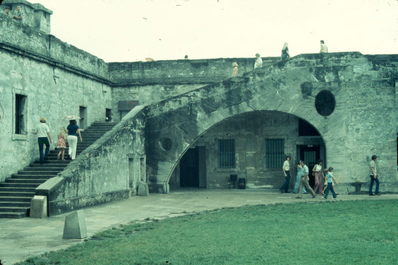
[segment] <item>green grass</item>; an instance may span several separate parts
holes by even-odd
[[[171,264],[176,265],[203,264],[282,264],[286,265],[299,264],[341,265],[350,264],[398,264],[398,209],[396,200],[378,200],[376,201],[343,201],[320,203],[306,203],[252,206],[225,209],[141,224],[129,224],[100,233],[83,243],[62,251],[52,252],[40,257],[30,259],[20,264],[71,264],[75,265],[86,264],[105,265],[142,264]]]

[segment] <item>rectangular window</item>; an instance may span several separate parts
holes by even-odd
[[[15,96],[15,131],[14,129],[15,134],[26,134],[26,101],[27,97],[25,95],[17,94]]]
[[[220,139],[219,142],[219,167],[222,168],[235,168],[235,140],[233,139]]]
[[[266,151],[266,168],[274,169],[278,168],[282,168],[283,162],[285,157],[284,150],[284,139],[266,139],[266,147],[265,145]]]

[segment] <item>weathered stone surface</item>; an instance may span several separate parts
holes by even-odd
[[[34,196],[31,202],[30,213],[30,217],[35,218],[41,218],[46,217],[48,216],[47,209],[48,206],[47,201],[47,197],[45,196],[35,195],[37,196]]]
[[[190,147],[204,145],[208,149],[206,179],[200,183],[201,187],[226,186],[225,178],[231,174],[247,177],[248,186],[277,185],[276,172],[271,172],[263,167],[264,150],[260,147],[265,137],[284,137],[286,145],[285,152],[294,155],[296,146],[300,144],[324,143],[324,155],[328,165],[333,166],[341,184],[337,187],[340,192],[353,188],[349,183],[357,181],[367,182],[369,156],[379,154],[379,168],[383,188],[392,191],[398,187],[396,138],[398,129],[398,101],[398,55],[363,55],[358,52],[298,55],[286,62],[278,62],[278,58],[264,58],[264,67],[252,71],[254,58],[245,58],[119,63],[107,63],[96,57],[47,34],[45,28],[33,26],[33,16],[22,23],[0,13],[0,126],[0,151],[17,156],[4,156],[0,163],[0,182],[38,157],[35,127],[40,117],[46,117],[54,140],[60,128],[66,125],[65,115],[79,115],[79,107],[87,107],[86,124],[105,119],[105,111],[111,109],[116,120],[122,120],[117,126],[84,152],[60,174],[39,187],[37,193],[48,197],[50,215],[127,197],[134,190],[139,190],[139,181],[150,182],[149,191],[168,193],[170,180],[178,179],[180,159]],[[217,166],[216,139],[234,136],[239,141],[237,151],[237,168],[222,171]],[[317,140],[297,137],[297,118],[304,119],[316,128],[321,136]],[[328,90],[334,97],[336,105],[332,113],[320,112],[321,104],[315,103],[318,93]],[[25,95],[22,132],[16,134],[16,95]],[[120,100],[127,101],[134,100],[146,105],[136,107],[127,114],[118,111],[117,107]],[[22,0],[8,1],[51,14],[45,9]],[[238,61],[241,76],[229,78],[233,61]],[[255,120],[264,124],[256,126]],[[26,8],[24,15],[29,16]]]
[[[85,217],[83,211],[76,211],[66,216],[65,219],[63,234],[63,239],[82,239],[87,237],[87,230],[86,226]]]
[[[144,182],[139,182],[138,184],[138,188],[137,195],[140,196],[147,196],[149,195],[149,191],[148,184]]]
[[[111,90],[104,78],[107,74],[107,65],[101,60],[87,53],[77,49],[53,37],[3,15],[1,11],[0,16],[0,95],[0,124],[4,129],[0,131],[0,148],[6,153],[19,155],[13,156],[5,156],[0,164],[0,181],[19,170],[38,157],[38,150],[35,129],[41,116],[45,117],[50,128],[53,141],[52,149],[56,141],[56,137],[62,127],[67,125],[66,115],[79,115],[79,106],[85,106],[87,111],[86,123],[90,124],[95,121],[105,121],[105,108],[112,109]],[[21,133],[15,134],[15,107],[16,95],[22,95],[26,97],[23,116],[24,127]]]
[[[374,73],[374,62],[358,53],[342,53],[340,54],[329,54],[323,58],[318,55],[304,55],[293,58],[282,67],[276,66],[261,69],[265,74],[250,73],[241,78],[232,79],[219,85],[208,86],[162,102],[149,106],[146,133],[149,180],[155,185],[168,183],[173,171],[182,155],[197,139],[211,128],[224,120],[235,117],[240,114],[256,111],[277,111],[292,114],[309,122],[319,131],[326,145],[326,156],[329,165],[334,167],[337,175],[340,175],[340,183],[350,183],[357,180],[368,180],[368,157],[374,154],[382,154],[379,163],[380,171],[383,175],[383,182],[392,184],[397,182],[396,159],[396,146],[387,144],[396,141],[397,109],[395,103],[396,88],[389,82],[384,82],[383,72]],[[336,98],[336,108],[330,116],[322,116],[316,110],[313,97],[323,90],[329,90]],[[170,150],[161,149],[158,143],[162,138],[169,138],[173,144]],[[301,84],[311,84],[311,94],[302,95]],[[345,185],[339,185],[342,190],[346,189]]]
[[[144,135],[142,130],[144,125],[144,106],[137,106],[134,110],[127,114],[123,120],[119,123],[110,131],[83,152],[56,178],[61,181],[54,181],[51,179],[38,187],[40,194],[48,194],[50,215],[57,214],[72,210],[95,205],[101,203],[128,198],[131,188],[135,188],[138,182],[142,177],[134,177],[135,174],[139,175],[146,172],[136,167],[130,167],[129,161],[131,157],[136,157],[140,158],[144,156]],[[47,182],[53,182],[53,184],[47,184]]]

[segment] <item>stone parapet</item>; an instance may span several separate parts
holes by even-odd
[[[176,85],[177,84],[186,84],[199,83],[206,84],[215,82],[219,82],[227,78],[231,77],[232,67],[232,62],[237,62],[239,66],[239,70],[238,75],[254,70],[253,69],[255,58],[219,58],[213,59],[190,60],[186,59],[182,60],[167,60],[147,62],[133,62],[109,63],[109,72],[111,81],[116,83],[120,86],[139,85],[168,84]],[[281,59],[278,57],[267,57],[263,59],[263,66],[273,64]]]
[[[12,18],[0,13],[0,50],[12,53],[38,61],[49,64],[54,67],[59,68],[99,80],[105,83],[109,83],[108,78],[108,65],[103,60],[96,57],[67,43],[62,41],[54,36],[30,26],[19,22]]]

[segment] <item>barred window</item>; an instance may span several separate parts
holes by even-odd
[[[265,145],[266,150],[265,155],[266,155],[265,159],[266,163],[266,168],[272,168],[270,169],[278,168],[282,168],[282,165],[285,157],[284,152],[284,139],[266,139],[266,147]]]
[[[235,140],[233,139],[220,139],[219,142],[219,167],[222,168],[235,168]]]

